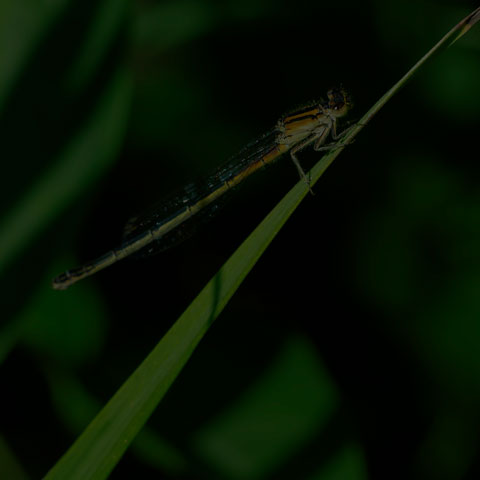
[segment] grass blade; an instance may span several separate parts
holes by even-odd
[[[255,263],[308,192],[306,185],[299,181],[243,243],[212,279],[137,369],[112,398],[73,445],[47,475],[46,479],[105,479],[123,454],[132,440],[145,423],[183,367],[210,326],[220,313]],[[342,146],[326,155],[315,165],[311,172],[312,183],[316,182],[348,142],[352,140],[394,94],[434,55],[457,40],[480,19],[480,8],[473,12],[450,31],[399,80],[363,117],[344,139]]]
[[[123,137],[129,103],[130,80],[125,71],[121,70],[115,74],[110,85],[88,124],[71,142],[55,164],[45,172],[19,201],[0,221],[0,273],[17,258],[20,254],[53,219],[58,215],[86,188],[107,169],[116,158],[116,154]]]

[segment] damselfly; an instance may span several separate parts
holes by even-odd
[[[127,223],[124,239],[121,245],[93,261],[82,266],[62,273],[53,280],[53,288],[61,290],[84,278],[93,274],[136,252],[165,250],[185,237],[192,223],[212,215],[227,193],[260,168],[272,163],[288,151],[301,178],[310,186],[308,177],[303,170],[296,154],[312,143],[315,151],[328,150],[337,144],[324,145],[329,136],[336,142],[347,132],[337,133],[337,120],[346,115],[352,104],[350,97],[342,88],[329,90],[327,100],[310,103],[282,117],[274,128],[248,145],[203,181],[188,185],[160,205],[154,213],[143,217],[135,217]]]

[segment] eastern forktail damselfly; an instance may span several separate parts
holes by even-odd
[[[124,240],[121,245],[98,258],[77,268],[65,271],[53,280],[53,289],[63,290],[78,281],[95,273],[140,250],[163,250],[173,245],[183,238],[190,223],[206,215],[211,216],[225,195],[244,180],[262,167],[274,162],[288,151],[301,177],[309,186],[309,181],[298,160],[297,153],[312,144],[315,151],[328,150],[332,146],[324,146],[329,134],[334,141],[338,141],[347,131],[337,134],[337,120],[346,115],[352,104],[350,97],[343,89],[330,89],[327,95],[327,100],[311,103],[283,116],[272,130],[250,143],[236,155],[201,182],[190,184],[161,204],[155,212],[147,216],[133,218],[127,223]]]

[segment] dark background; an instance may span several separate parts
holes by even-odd
[[[468,1],[276,2],[272,0],[68,1],[33,3],[9,0],[0,7],[0,275],[1,478],[39,478],[48,471],[231,254],[299,178],[289,158],[249,179],[218,216],[177,248],[147,259],[125,260],[62,293],[50,290],[50,279],[59,272],[103,253],[119,243],[125,221],[175,188],[204,175],[274,123],[286,110],[323,95],[330,87],[342,83],[355,97],[355,121],[456,23],[478,5]],[[141,434],[110,478],[307,479],[479,479],[480,399],[480,199],[477,143],[480,113],[480,32],[475,29],[427,65],[380,113],[332,165],[272,243],[213,326]],[[303,166],[311,166],[319,155],[308,150],[300,155]]]

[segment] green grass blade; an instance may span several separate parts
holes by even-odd
[[[425,63],[433,58],[437,54],[457,41],[477,23],[480,19],[480,6],[461,21],[454,27],[435,45],[395,84],[371,107],[358,123],[344,139],[344,143],[351,141],[378,112],[410,79]]]
[[[70,92],[77,92],[84,88],[95,74],[100,69],[102,61],[105,61],[108,51],[118,36],[118,34],[122,29],[128,12],[129,4],[128,0],[104,0],[98,4],[96,14],[91,23],[86,33],[85,40],[75,62],[66,75],[66,85]]]
[[[91,419],[101,408],[100,402],[92,393],[87,390],[80,380],[70,373],[67,369],[57,368],[48,368],[47,373],[47,378],[50,388],[50,394],[55,408],[66,427],[72,432],[81,432]],[[152,429],[145,427],[135,439],[131,446],[130,452],[145,463],[156,468],[160,471],[173,477],[187,474],[188,462],[180,450]]]
[[[111,472],[135,436],[145,423],[183,367],[207,330],[220,313],[255,263],[308,192],[306,185],[299,181],[243,243],[207,285],[137,369],[112,398],[67,452],[47,475],[46,479],[104,479]],[[344,144],[352,140],[380,109],[417,71],[433,55],[459,38],[479,19],[480,9],[477,9],[453,29],[401,78],[365,115],[344,140]],[[311,171],[312,184],[316,182],[344,147],[340,147],[322,158]]]
[[[3,106],[21,71],[32,57],[38,44],[55,22],[68,7],[71,2],[67,0],[61,0],[49,3],[33,2],[26,0],[1,0],[0,5],[0,111]],[[21,27],[21,35],[19,35],[19,24]]]
[[[7,443],[6,439],[0,434],[0,461],[2,477],[3,478],[11,480],[27,480],[30,478],[23,469],[19,461],[14,454],[12,450]]]
[[[45,172],[18,202],[0,221],[0,274],[44,228],[105,171],[115,159],[117,151],[123,138],[129,103],[130,80],[126,72],[122,70],[116,73],[103,98],[84,129],[72,141],[53,166]]]

